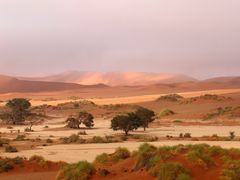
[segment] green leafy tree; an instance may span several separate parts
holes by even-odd
[[[154,111],[148,109],[143,107],[139,107],[136,112],[136,115],[139,117],[141,126],[145,129],[144,130],[145,132],[146,128],[148,128],[149,123],[153,122],[155,119],[154,120],[155,115]]]
[[[127,136],[130,130],[131,131],[139,128],[137,127],[140,127],[141,123],[140,125],[140,120],[138,116],[134,113],[129,113],[126,115],[118,115],[113,118],[111,122],[111,129],[113,129],[115,131],[119,130],[123,130],[124,131]]]
[[[6,105],[6,106],[10,111],[7,118],[8,122],[12,123],[13,124],[22,124],[30,114],[30,110],[31,104],[29,101],[29,100],[22,98],[15,98],[13,99],[8,101]]]

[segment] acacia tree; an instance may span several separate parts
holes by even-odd
[[[66,124],[67,122],[67,127],[75,129],[79,129],[80,127],[81,122],[79,122],[79,120],[73,117],[69,117],[68,119],[67,117]]]
[[[79,116],[74,117],[70,117],[66,120],[67,126],[67,127],[77,129],[79,129],[81,124],[83,124],[88,128],[90,128],[94,126],[94,122],[93,120],[94,118],[92,114],[85,111],[81,111],[78,115]]]
[[[141,126],[145,129],[144,130],[145,132],[146,128],[148,128],[149,123],[153,122],[155,119],[154,120],[155,115],[154,111],[148,109],[143,107],[139,107],[136,112],[136,115],[139,117]]]
[[[134,113],[129,113],[126,115],[118,115],[113,118],[111,122],[111,129],[113,129],[115,131],[119,130],[123,130],[125,133],[125,135],[128,135],[129,131],[136,130],[140,125],[140,120],[138,116]]]
[[[83,123],[87,128],[90,128],[94,126],[94,122],[93,120],[94,118],[92,114],[85,111],[81,111],[78,116],[79,122],[82,122],[79,124]]]
[[[13,99],[8,101],[6,105],[6,106],[9,110],[9,112],[6,117],[7,121],[13,124],[21,124],[25,121],[28,116],[30,116],[30,112],[31,102],[30,104],[29,100],[22,98],[15,98]]]

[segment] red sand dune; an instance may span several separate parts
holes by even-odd
[[[195,81],[197,80],[193,78],[185,75],[166,73],[158,73],[136,72],[108,72],[104,73],[98,72],[86,72],[70,71],[72,72],[68,72],[56,75],[39,78],[30,78],[30,80],[36,80],[47,81],[75,83],[86,85],[100,84],[104,84],[112,86],[129,86],[144,85],[148,85],[162,83],[166,84],[183,82],[190,81]],[[25,79],[29,80],[29,78],[22,78]]]

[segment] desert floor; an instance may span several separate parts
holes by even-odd
[[[134,142],[129,141],[121,143],[97,144],[71,144],[43,146],[39,146],[31,150],[23,150],[17,153],[8,153],[2,152],[1,155],[3,157],[12,157],[21,156],[30,157],[37,154],[42,156],[48,160],[57,161],[76,162],[80,160],[84,160],[93,161],[98,154],[104,153],[113,153],[117,147],[125,147],[132,151],[137,149],[142,142]],[[192,137],[212,136],[213,134],[217,134],[219,136],[228,136],[230,131],[234,131],[238,137],[240,133],[240,126],[203,126],[205,125],[197,126],[185,126],[173,125],[171,126],[167,126],[151,127],[145,132],[141,129],[130,133],[133,134],[142,134],[151,136],[164,137],[168,135],[178,137],[180,133],[191,133]],[[63,119],[58,119],[53,122],[48,122],[44,125],[39,125],[34,127],[35,132],[28,133],[28,138],[33,139],[38,137],[42,139],[46,139],[50,137],[54,140],[63,137],[70,136],[71,134],[75,134],[81,130],[65,130],[62,123]],[[164,145],[170,146],[171,145],[184,144],[188,144],[207,143],[211,145],[219,145],[225,148],[240,148],[240,143],[237,141],[210,141],[206,142],[202,141],[175,141],[173,140],[169,141],[163,140],[165,141],[151,142],[151,143],[157,146]],[[114,131],[110,129],[110,120],[97,119],[95,122],[96,129],[90,129],[85,130],[87,134],[84,138],[88,137],[112,135],[120,134],[123,132]],[[22,126],[17,126],[13,129],[22,131],[26,127]],[[10,130],[3,126],[0,130],[2,132],[9,132]],[[44,126],[47,124],[49,128],[45,130]],[[24,141],[15,142],[18,143],[28,143]]]

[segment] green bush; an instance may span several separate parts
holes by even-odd
[[[115,161],[117,161],[129,158],[131,154],[130,153],[128,149],[119,147],[119,149],[118,147],[114,153],[113,152],[112,159]]]
[[[136,156],[137,160],[135,167],[135,169],[146,168],[148,169],[154,166],[160,159],[157,157],[156,156],[157,152],[157,148],[153,146],[146,143],[144,143],[144,144],[140,146]]]
[[[57,180],[88,180],[95,171],[95,167],[92,164],[87,162],[88,161],[80,161],[80,162],[73,164],[68,164],[62,167],[59,172],[57,176]]]
[[[222,173],[222,177],[223,179],[232,180],[239,180],[240,178],[240,160],[232,160],[228,161],[225,165]]]
[[[9,145],[5,147],[5,152],[12,153],[18,152],[17,148]]]
[[[104,164],[106,164],[109,160],[109,155],[105,153],[101,153],[103,154],[98,155],[95,160],[95,163]]]
[[[213,155],[210,149],[211,149],[211,146],[210,146],[206,144],[200,144],[196,145],[190,145],[188,146],[190,149],[187,155],[188,159],[196,163],[201,164],[199,165],[209,166],[214,164],[214,159],[213,161],[212,155]]]
[[[166,164],[162,164],[160,167],[157,178],[159,179],[157,180],[182,180],[184,178],[188,177],[188,179],[191,179],[188,172],[181,164],[177,163],[164,163]]]

